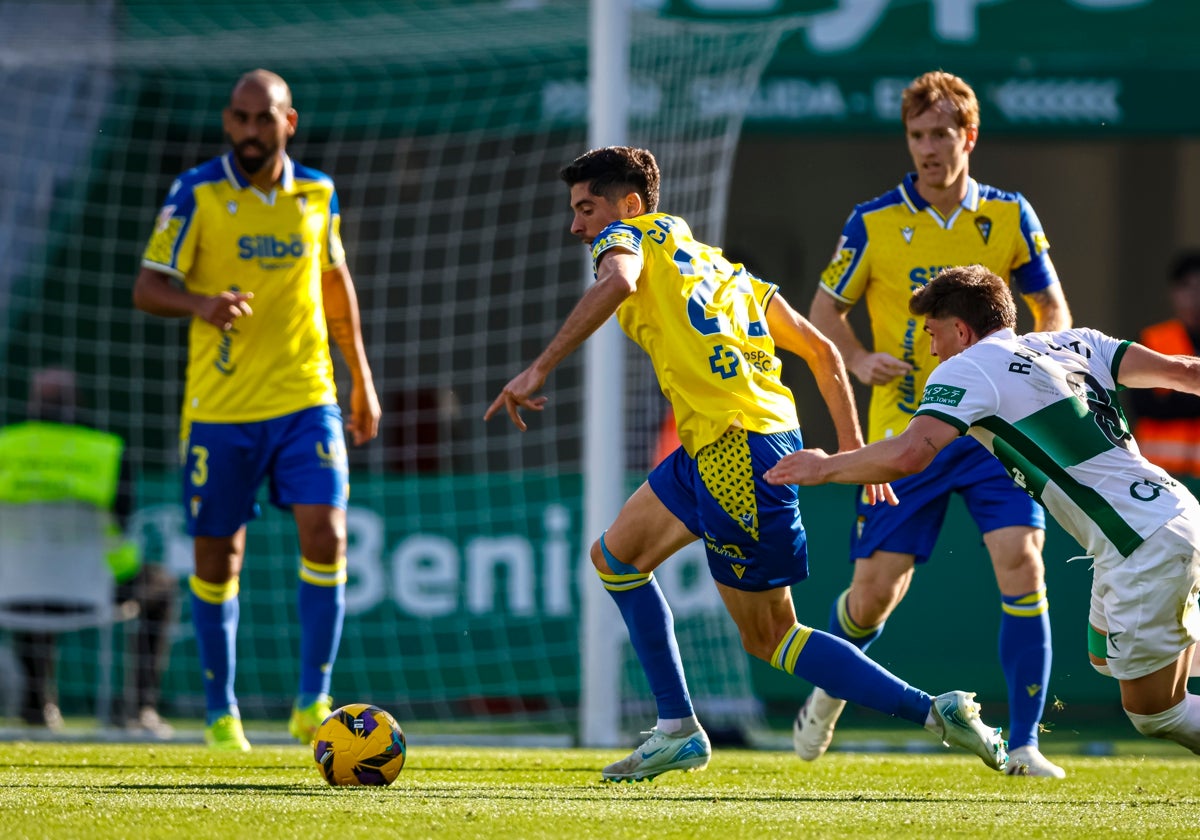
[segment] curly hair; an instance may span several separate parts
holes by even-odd
[[[569,186],[590,181],[589,192],[615,202],[632,191],[639,193],[644,203],[646,212],[653,212],[657,209],[659,198],[660,170],[653,154],[648,150],[624,146],[611,146],[588,151],[560,170],[560,178]]]

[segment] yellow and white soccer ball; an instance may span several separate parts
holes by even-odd
[[[406,757],[406,739],[400,726],[389,712],[369,704],[358,703],[343,706],[333,711],[317,729],[314,741],[314,758],[325,780],[332,786],[385,786],[392,783],[403,767]]]

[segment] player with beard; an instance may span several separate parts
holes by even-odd
[[[328,342],[331,336],[349,366],[351,380],[349,432],[356,446],[375,438],[381,414],[362,340],[357,299],[340,238],[340,212],[333,182],[327,175],[294,162],[284,151],[298,124],[289,87],[280,76],[259,68],[240,77],[222,114],[230,151],[183,174],[172,184],[147,247],[133,293],[135,307],[156,316],[190,318],[189,352],[181,435],[183,500],[188,533],[194,537],[194,575],[190,578],[191,604],[206,700],[206,742],[215,749],[248,750],[234,689],[239,577],[244,557],[246,524],[260,513],[254,497],[264,480],[269,479],[272,504],[293,512],[299,539],[300,680],[288,731],[305,744],[330,710],[330,681],[345,610],[347,455]]]

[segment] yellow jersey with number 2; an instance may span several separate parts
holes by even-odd
[[[620,305],[616,314],[623,331],[649,354],[661,389],[673,407],[680,441],[692,457],[733,425],[764,435],[798,428],[799,423],[791,391],[780,381],[780,363],[767,327],[766,310],[778,286],[759,280],[740,264],[728,262],[719,249],[694,240],[688,224],[680,217],[657,213],[614,222],[599,233],[591,246],[594,270],[607,250],[620,249],[640,258],[642,265],[635,292]]]

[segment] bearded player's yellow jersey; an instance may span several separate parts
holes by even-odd
[[[620,305],[616,314],[623,331],[649,354],[662,391],[672,405],[682,446],[692,456],[732,426],[766,434],[795,429],[799,425],[792,394],[780,381],[780,361],[775,355],[775,346],[767,328],[766,310],[778,287],[751,275],[742,265],[728,262],[719,249],[695,241],[685,220],[665,214],[650,214],[612,223],[592,242],[593,269],[608,250],[616,248],[637,255],[643,264],[635,292]]]
[[[339,234],[340,217],[334,185],[328,176],[285,158],[282,181],[266,195],[243,178],[229,153],[183,173],[172,185],[143,256],[143,265],[181,279],[189,291],[210,296],[228,290],[253,293],[252,315],[239,318],[226,333],[197,318],[191,319],[184,415],[190,420],[233,423],[266,420],[318,405],[337,403],[322,296],[321,273],[343,263],[344,253]]]
[[[1015,282],[1017,292],[1028,295],[1059,283],[1048,253],[1049,245],[1036,214],[1022,194],[1002,191],[970,179],[966,199],[946,218],[917,193],[915,175],[910,173],[898,187],[871,201],[857,206],[846,222],[832,260],[822,275],[820,288],[851,307],[864,297],[869,311],[874,352],[883,352],[912,363],[912,372],[872,390],[869,414],[868,443],[902,432],[920,404],[925,383],[935,363],[922,320],[909,314],[908,303],[913,291],[927,283],[939,270],[953,265],[982,264],[1001,277]]]

